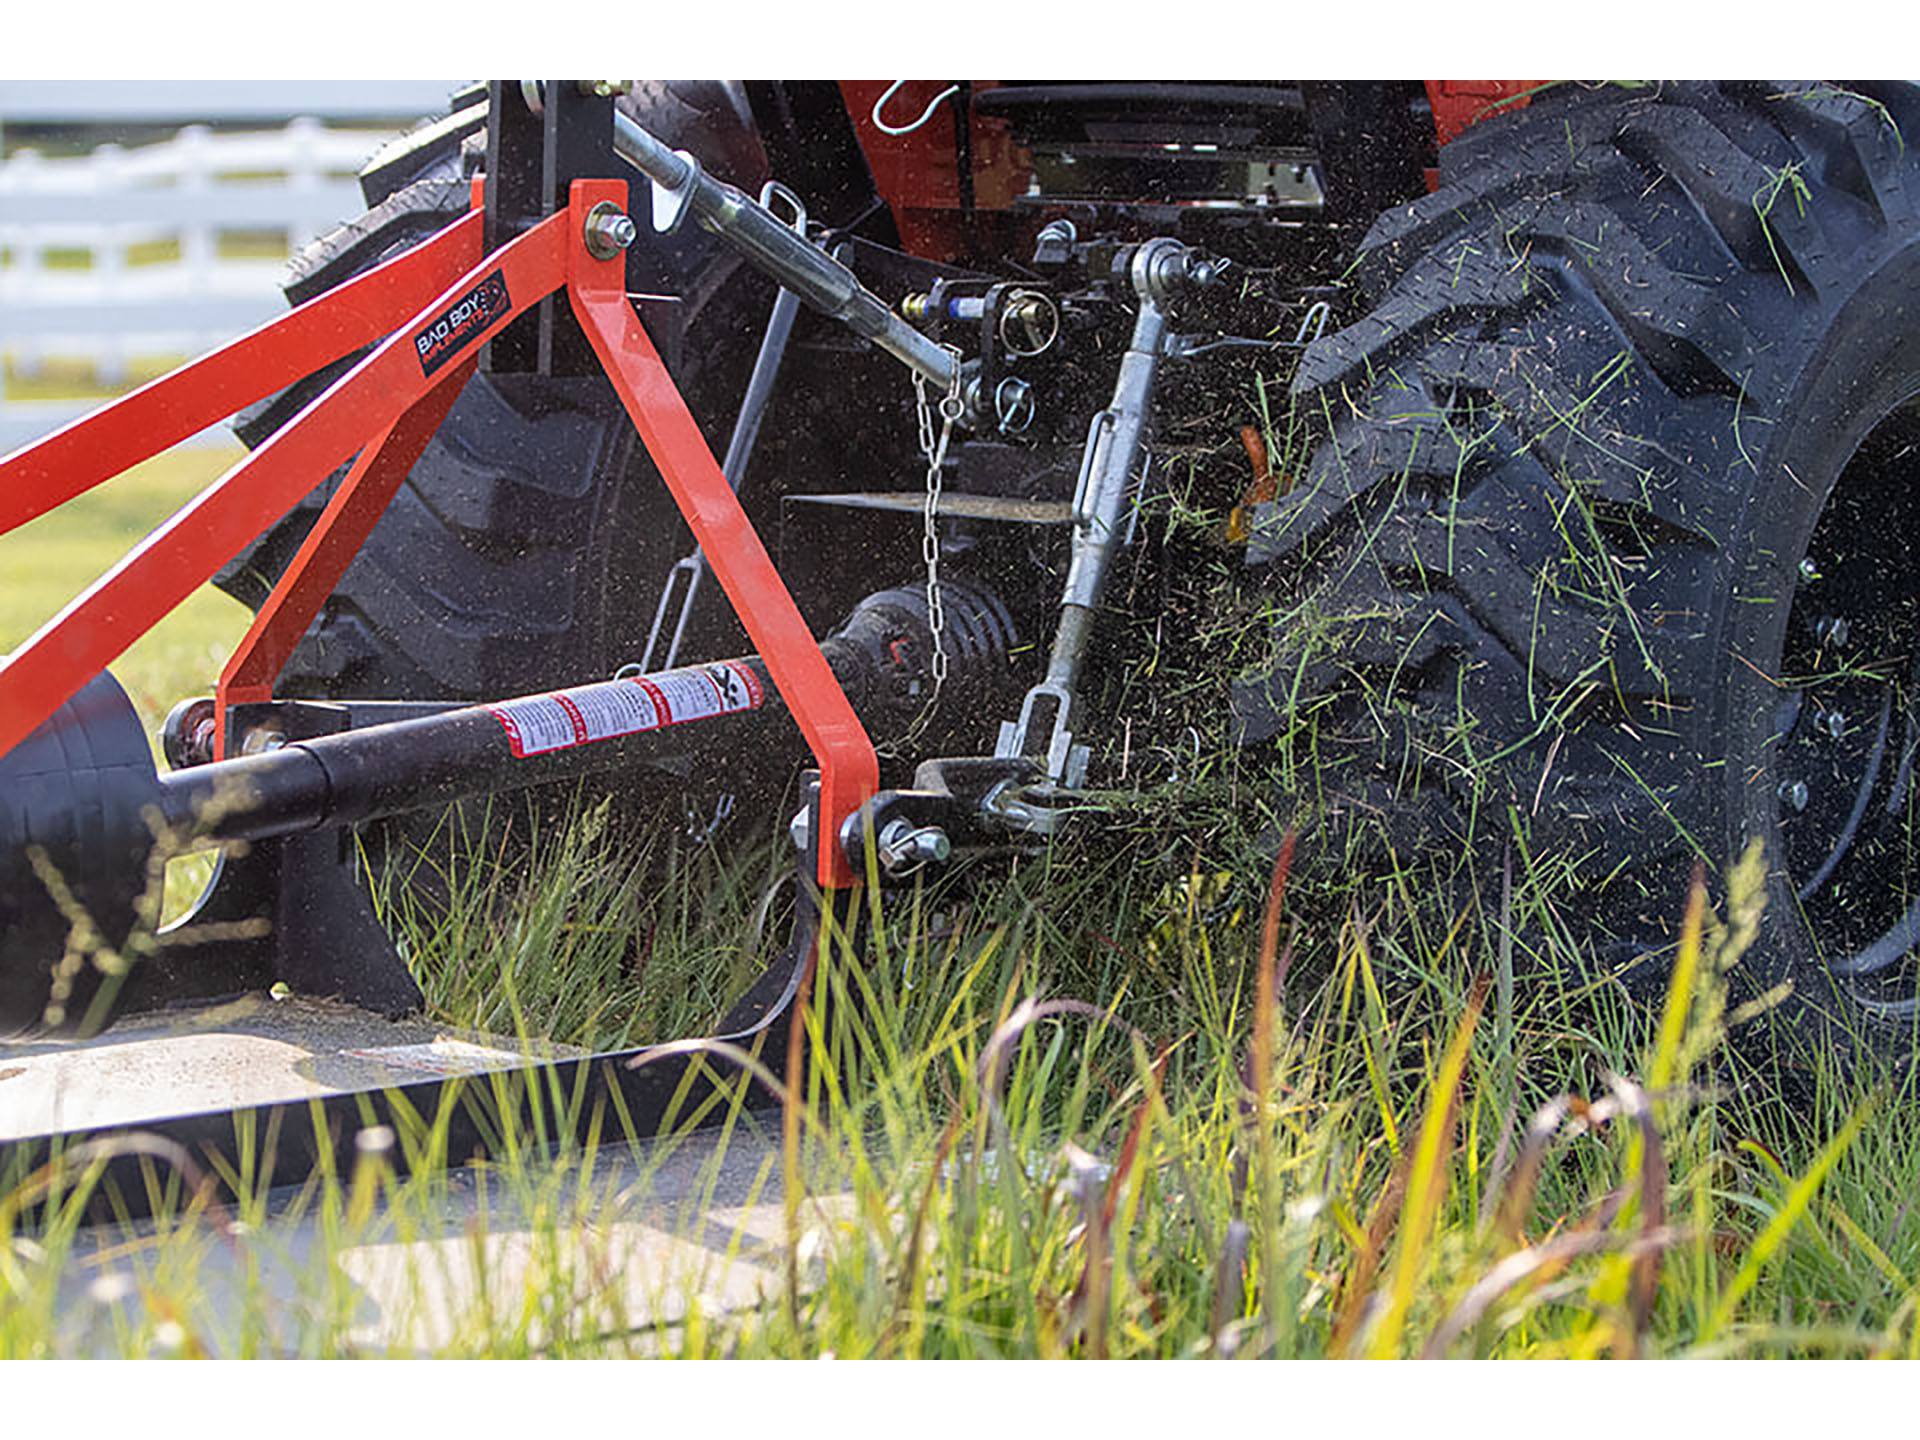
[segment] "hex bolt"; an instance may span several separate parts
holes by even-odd
[[[589,254],[597,260],[612,260],[633,245],[638,235],[637,227],[631,218],[610,202],[597,203],[589,212],[584,225],[584,241]]]
[[[1803,780],[1794,780],[1781,783],[1777,791],[1778,798],[1786,805],[1796,812],[1801,812],[1806,809],[1810,796],[1809,788]]]
[[[1846,645],[1850,632],[1849,621],[1839,617],[1826,617],[1817,622],[1815,629],[1815,637],[1820,643],[1839,647]]]
[[[804,854],[812,850],[811,837],[811,807],[801,807],[790,820],[788,828],[789,837],[796,850]]]

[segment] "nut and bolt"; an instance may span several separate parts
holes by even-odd
[[[801,807],[790,820],[788,828],[789,837],[796,850],[804,854],[811,851],[811,807]]]
[[[946,833],[937,826],[918,826],[903,818],[896,818],[884,824],[877,838],[879,864],[892,876],[902,876],[929,864],[944,864],[951,856],[951,843]]]
[[[1813,720],[1816,732],[1831,739],[1839,739],[1846,733],[1847,723],[1844,714],[1837,710],[1825,710],[1817,713]]]
[[[269,728],[257,728],[247,732],[243,738],[240,748],[241,755],[264,754],[284,748],[288,743],[286,735],[280,731]]]
[[[198,697],[178,703],[167,717],[162,731],[163,750],[170,767],[177,770],[211,762],[215,757],[217,733],[217,708],[212,697]]]
[[[1795,812],[1804,812],[1811,796],[1808,787],[1804,781],[1798,780],[1784,781],[1778,786],[1777,795],[1780,801]]]
[[[211,714],[196,720],[186,738],[190,754],[196,757],[204,757],[198,763],[206,763],[212,760],[216,753],[216,744],[218,729],[216,717]]]
[[[1817,622],[1814,628],[1816,639],[1824,645],[1839,647],[1846,645],[1850,632],[1850,625],[1846,619],[1838,617],[1826,617]]]
[[[634,82],[630,80],[582,80],[577,83],[582,94],[598,98],[609,98],[622,96],[630,92],[633,87]]]
[[[585,221],[584,238],[587,250],[593,258],[604,261],[614,259],[635,243],[638,235],[637,227],[632,219],[612,203],[603,201],[595,205],[589,212]]]

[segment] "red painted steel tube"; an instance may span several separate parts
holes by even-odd
[[[733,605],[819,764],[821,779],[817,877],[823,887],[842,888],[857,880],[837,840],[841,826],[879,787],[875,749],[625,295],[623,259],[596,260],[578,242],[569,248],[569,293],[576,316],[729,600]],[[592,206],[604,200],[625,210],[629,188],[618,181],[578,181],[571,190],[571,224],[578,235]]]
[[[216,757],[225,758],[227,705],[271,700],[274,683],[320,607],[330,595],[475,370],[471,358],[454,366],[390,428],[367,444],[295,554],[221,673],[217,688]]]
[[[347,354],[382,339],[480,260],[482,219],[476,213],[454,223],[417,246],[240,337],[0,459],[0,535],[7,532]]]
[[[569,228],[577,237],[581,221],[565,213],[551,216],[473,267],[246,459],[173,515],[5,660],[0,660],[0,754],[9,750],[321,480],[375,436],[392,427],[436,381],[436,373],[497,333],[507,322],[566,282]]]

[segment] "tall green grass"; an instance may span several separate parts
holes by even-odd
[[[477,1179],[395,1159],[445,1160],[446,1126],[433,1118],[366,1144],[344,1174],[321,1170],[269,1204],[262,1175],[212,1177],[238,1196],[216,1205],[192,1156],[149,1154],[160,1218],[121,1233],[84,1224],[105,1199],[85,1155],[41,1176],[0,1178],[0,1354],[241,1354],[1133,1356],[1912,1354],[1920,1350],[1920,1145],[1901,1083],[1818,1069],[1784,1090],[1735,1051],[1730,1033],[1767,1022],[1731,1005],[1728,979],[1768,921],[1752,856],[1729,875],[1719,916],[1701,888],[1669,899],[1683,923],[1662,1005],[1635,1004],[1560,920],[1584,883],[1575,866],[1514,844],[1500,874],[1461,874],[1459,856],[1398,857],[1304,822],[1290,867],[1249,868],[1284,822],[1262,797],[1316,794],[1316,757],[1283,753],[1281,785],[1241,774],[1214,736],[1220,674],[1257,661],[1272,616],[1214,602],[1224,557],[1188,572],[1135,560],[1117,582],[1135,626],[1097,710],[1143,718],[1101,757],[1108,815],[1036,856],[873,901],[861,936],[831,936],[814,977],[800,1050],[763,1059],[790,1102],[776,1121],[718,1104],[702,1116],[754,1158],[753,1192],[778,1222],[728,1242],[755,1284],[667,1307],[641,1305],[655,1262],[619,1237],[675,1228],[712,1242],[725,1143],[670,1138],[628,1153],[617,1116],[603,1116],[591,1142],[509,1133]],[[761,905],[783,860],[776,844],[724,853],[674,841],[635,846],[609,811],[587,807],[526,836],[470,808],[389,868],[378,899],[441,1022],[548,1042],[609,1048],[704,1031],[777,942],[778,916]],[[167,664],[169,684],[132,686],[150,718],[212,670],[204,655]],[[1148,539],[1214,524],[1185,486],[1157,500]],[[650,1178],[683,1161],[699,1168],[687,1202],[660,1211]],[[46,576],[72,582],[78,557],[48,553]]]
[[[749,1293],[636,1315],[627,1307],[650,1262],[616,1241],[633,1224],[714,1236],[700,1195],[668,1218],[649,1208],[647,1175],[691,1142],[670,1141],[614,1165],[617,1123],[549,1154],[523,1136],[484,1171],[487,1202],[450,1227],[446,1208],[462,1181],[395,1168],[392,1149],[369,1145],[348,1173],[310,1177],[292,1208],[312,1223],[299,1247],[253,1185],[228,1209],[182,1200],[150,1230],[106,1245],[79,1227],[89,1193],[82,1167],[65,1174],[56,1206],[30,1184],[0,1202],[0,1353],[359,1353],[854,1356],[1908,1355],[1920,1347],[1920,1221],[1912,1212],[1920,1152],[1898,1097],[1863,1079],[1813,1074],[1788,1110],[1748,1083],[1729,1043],[1728,977],[1765,922],[1756,856],[1731,871],[1723,916],[1691,894],[1664,1004],[1649,1010],[1586,974],[1515,984],[1530,932],[1514,919],[1558,881],[1518,870],[1506,905],[1457,912],[1411,870],[1315,891],[1279,868],[1252,893],[1140,857],[1116,870],[1064,847],[981,886],[931,888],[885,896],[863,940],[833,935],[819,957],[798,1065],[764,1057],[790,1092],[785,1165],[760,1120],[722,1104],[704,1117],[753,1142],[772,1233],[733,1238],[759,1282]],[[493,903],[493,978],[505,989],[523,936],[586,965],[603,925],[660,928],[659,900],[610,859],[604,816],[588,810]],[[511,1020],[525,1033],[605,1043],[606,1012],[529,987],[513,979]],[[373,1254],[405,1257],[374,1330],[357,1283]],[[706,876],[720,910],[740,914],[762,871],[720,866]],[[442,1006],[474,1004],[472,979],[439,993]],[[396,1143],[432,1150],[432,1117]],[[1295,869],[1314,871],[1311,836],[1297,842]]]

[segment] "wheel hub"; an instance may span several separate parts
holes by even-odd
[[[1786,867],[1819,956],[1870,1011],[1907,1014],[1920,1010],[1920,839],[1913,770],[1920,751],[1920,606],[1911,538],[1920,519],[1920,501],[1909,478],[1920,451],[1920,401],[1908,401],[1876,426],[1845,466],[1797,570],[1780,671],[1781,694],[1775,713],[1775,778]]]

